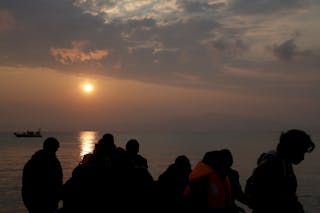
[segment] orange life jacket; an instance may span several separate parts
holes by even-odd
[[[199,162],[192,171],[189,177],[189,180],[190,184],[195,183],[199,181],[203,181],[203,180],[207,181],[207,204],[208,209],[214,209],[229,208],[233,206],[232,198],[230,182],[227,176],[224,180],[220,179],[214,170],[203,162]],[[188,196],[191,192],[192,194],[191,189],[188,185],[185,191],[185,196]]]

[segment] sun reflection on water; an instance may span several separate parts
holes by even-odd
[[[97,132],[93,131],[81,131],[80,134],[80,157],[82,158],[84,155],[92,152],[94,148],[94,144],[96,143],[98,135]]]

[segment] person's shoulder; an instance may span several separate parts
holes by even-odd
[[[281,171],[283,167],[283,161],[274,150],[266,153],[262,153],[258,160],[256,169],[255,170],[259,173],[277,173],[277,171]]]
[[[38,164],[44,161],[44,155],[43,150],[40,150],[36,151],[26,163],[25,166],[29,166],[33,165]]]
[[[175,166],[174,164],[170,164],[160,175],[158,179],[158,180],[162,181],[167,179],[171,177],[172,174],[176,171]]]
[[[262,153],[259,157],[257,161],[257,165],[259,166],[263,165],[267,165],[276,163],[281,162],[281,158],[279,156],[276,151],[272,150],[272,151]]]
[[[177,166],[174,164],[170,164],[165,171],[164,174],[171,175],[177,172],[178,170]]]
[[[139,153],[138,155],[137,153],[136,158],[143,161],[147,161],[147,159],[141,155]]]
[[[88,153],[84,155],[80,163],[81,164],[87,165],[88,164],[92,163],[92,161],[93,161],[95,156],[94,155],[93,153]]]
[[[31,159],[35,159],[43,157],[45,154],[45,153],[42,149],[37,151],[32,155]]]
[[[136,155],[135,159],[134,160],[134,161],[136,165],[136,166],[148,168],[148,163],[147,159],[140,155]]]
[[[237,170],[230,168],[228,176],[231,177],[235,178],[239,178],[239,172]]]
[[[31,157],[25,164],[23,168],[23,171],[24,173],[33,172],[42,166],[46,160],[44,159],[44,155],[42,150],[39,150],[35,152]]]

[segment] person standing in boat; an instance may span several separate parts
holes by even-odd
[[[57,210],[59,202],[61,198],[62,187],[63,183],[63,174],[60,162],[56,156],[56,152],[59,147],[59,143],[57,139],[52,137],[48,137],[43,144],[43,149],[37,151],[25,165],[23,169],[22,184],[22,198],[25,206],[28,210],[29,213],[51,213]]]

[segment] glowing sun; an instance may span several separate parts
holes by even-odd
[[[84,92],[89,93],[93,91],[93,85],[89,83],[87,83],[83,85],[83,88]]]

